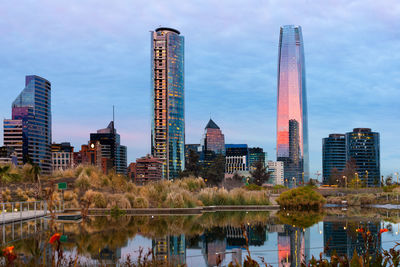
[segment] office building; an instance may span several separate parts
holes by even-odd
[[[368,128],[355,128],[352,132],[346,133],[346,161],[354,160],[356,167],[356,175],[360,181],[363,186],[373,187],[380,186],[380,144],[379,133],[373,132]]]
[[[18,164],[18,160],[17,155],[13,147],[2,146],[1,148],[0,146],[0,165],[11,164],[15,166],[19,165]]]
[[[255,148],[249,148],[248,152],[249,158],[248,163],[249,161],[249,166],[250,170],[254,170],[255,169],[255,165],[257,162],[261,162],[263,167],[267,166],[266,165],[267,157],[267,153],[262,150],[264,149],[257,147],[253,147]]]
[[[185,134],[184,99],[184,38],[178,30],[162,27],[151,32],[151,75],[152,105],[151,152],[153,156],[160,159],[164,165],[163,176],[167,179],[172,179],[178,177],[179,172],[185,170]]]
[[[284,166],[283,162],[277,161],[268,161],[268,170],[270,173],[270,181],[275,185],[284,185]]]
[[[145,156],[136,160],[135,169],[135,176],[134,180],[136,184],[141,185],[151,182],[159,181],[163,178],[162,174],[163,162],[160,160],[149,155]]]
[[[52,159],[52,169],[53,171],[69,169],[73,167],[73,163],[74,147],[68,142],[58,143],[54,143],[51,145]]]
[[[185,144],[185,167],[188,163],[190,152],[191,151],[192,151],[198,154],[200,158],[201,150],[201,145],[199,144]]]
[[[36,75],[26,76],[25,83],[25,87],[12,104],[12,120],[4,120],[4,145],[13,147],[18,155],[18,160],[19,164],[29,163],[37,164],[41,169],[43,174],[48,174],[52,172],[51,151],[51,86],[50,82]]]
[[[330,134],[328,138],[323,138],[322,149],[322,179],[324,184],[329,184],[330,179],[331,180],[332,170],[336,170],[339,173],[345,169],[346,165],[346,140],[344,134]]]
[[[128,178],[130,178],[133,182],[136,176],[136,162],[131,162],[133,163],[130,163],[128,167],[127,174]]]
[[[205,151],[212,151],[216,154],[220,154],[225,155],[225,140],[224,135],[218,125],[211,119],[210,119],[205,128],[204,137],[203,135],[202,150]]]
[[[309,176],[308,147],[307,101],[306,92],[306,80],[305,71],[304,48],[302,34],[302,30],[300,26],[288,25],[280,28],[278,68],[278,94],[277,117],[277,161],[284,161],[284,169],[285,181],[291,184],[295,181],[298,183],[308,182]]]
[[[226,154],[225,161],[225,173],[230,174],[234,174],[232,173],[239,172],[248,171],[248,148],[247,144],[226,144],[225,147]]]

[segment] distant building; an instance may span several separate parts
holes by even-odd
[[[41,77],[34,75],[26,76],[25,83],[25,87],[12,104],[12,120],[4,120],[4,145],[13,147],[17,154],[19,164],[30,162],[39,166],[44,174],[48,174],[52,172],[51,149],[51,86],[50,82]]]
[[[135,168],[136,173],[135,178],[135,183],[141,185],[145,184],[149,182],[159,181],[159,180],[163,179],[163,162],[159,159],[153,157],[149,155],[145,156],[136,160]]]
[[[17,155],[13,147],[2,146],[1,148],[0,146],[0,165],[7,164],[19,165],[18,164],[18,160]]]
[[[258,147],[253,147],[255,148],[250,148],[248,149],[249,161],[249,169],[252,170],[254,169],[255,165],[257,162],[261,162],[264,168],[266,166],[267,156],[266,152],[263,152],[263,149]]]
[[[74,148],[69,142],[59,143],[61,144],[54,143],[51,145],[52,157],[52,167],[53,171],[61,170],[65,170],[73,167],[73,162]]]
[[[274,185],[284,185],[284,163],[279,161],[268,161],[268,170],[270,173],[270,182],[271,180]]]
[[[200,158],[201,149],[201,145],[199,144],[185,144],[185,165],[189,164],[188,163],[188,162],[190,151],[191,150],[197,153],[199,156]]]
[[[226,144],[225,147],[226,152],[225,163],[225,173],[229,173],[227,174],[243,171],[248,171],[248,148],[247,144]]]
[[[169,179],[177,178],[180,172],[185,169],[185,142],[184,89],[184,38],[177,29],[161,27],[151,32],[151,79],[152,103],[151,154],[155,157],[159,158],[164,164],[164,178]]]
[[[346,165],[346,140],[344,134],[330,134],[328,138],[323,138],[322,151],[322,179],[324,184],[329,184],[330,179],[332,170],[336,169],[337,171],[341,172],[345,169]]]
[[[128,178],[130,178],[133,182],[136,176],[136,164],[137,163],[133,162],[131,163],[130,163],[128,167],[127,174]]]
[[[363,184],[369,187],[380,186],[380,146],[379,133],[373,132],[368,128],[355,128],[352,132],[346,133],[346,161],[355,160],[357,175]]]
[[[127,151],[126,146],[120,145],[120,136],[117,132],[114,126],[114,122],[112,120],[107,127],[103,129],[98,130],[97,133],[90,133],[90,146],[89,150],[95,152],[95,162],[94,164],[102,167],[104,173],[108,173],[112,168],[118,174],[126,174],[127,170]]]
[[[204,137],[203,135],[202,150],[205,151],[212,151],[216,153],[214,154],[220,154],[225,155],[225,140],[224,135],[217,124],[216,124],[211,118],[205,128]]]

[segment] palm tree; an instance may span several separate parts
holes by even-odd
[[[41,172],[41,169],[39,165],[34,163],[30,164],[32,165],[31,170],[30,168],[29,173],[33,175],[34,181],[37,183],[38,187],[38,191],[40,195],[41,189],[40,177],[39,176]]]

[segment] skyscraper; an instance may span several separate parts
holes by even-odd
[[[345,134],[330,134],[328,138],[323,138],[322,155],[322,160],[323,168],[322,175],[324,184],[329,184],[332,175],[336,175],[331,172],[335,170],[338,172],[337,175],[345,169],[346,165],[346,153]],[[342,177],[336,177],[332,179],[339,179]]]
[[[170,28],[160,27],[151,33],[151,75],[152,105],[151,153],[154,157],[158,158],[163,162],[164,166],[163,176],[167,179],[171,179],[177,177],[179,172],[184,170],[185,160],[185,132],[184,109],[184,37],[180,35],[180,31]]]
[[[284,172],[286,184],[294,182],[299,183],[303,181],[308,182],[309,176],[308,145],[307,106],[305,71],[304,49],[301,26],[287,25],[280,28],[279,52],[278,71],[278,94],[277,117],[277,161],[284,161]]]
[[[217,125],[211,118],[205,128],[205,131],[203,141],[202,147],[203,146],[202,150],[205,151],[212,151],[216,153],[217,154],[221,154],[225,155],[225,140],[224,135],[218,125]]]
[[[14,147],[17,153],[19,164],[30,162],[39,165],[43,173],[48,174],[52,171],[51,152],[51,86],[50,82],[36,75],[26,76],[25,83],[25,87],[12,104],[12,120],[4,120],[4,145]]]
[[[365,186],[380,186],[380,146],[379,133],[373,132],[368,128],[355,128],[352,132],[346,133],[346,162],[353,160],[355,161],[356,175],[361,181]]]

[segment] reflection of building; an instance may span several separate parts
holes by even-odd
[[[249,148],[248,151],[248,155],[249,159],[248,162],[249,166],[249,170],[253,170],[255,168],[255,164],[258,162],[261,162],[264,168],[266,165],[267,157],[267,153],[262,151],[264,150],[263,149],[258,147],[253,147],[255,148]]]
[[[162,179],[162,168],[163,164],[160,160],[149,155],[146,156],[141,158],[136,159],[135,172],[135,178],[134,180],[136,184],[138,184],[142,185],[146,183],[154,181],[158,181]]]
[[[277,161],[284,161],[284,175],[290,184],[294,176],[297,183],[303,180],[303,171],[304,173],[304,181],[307,182],[309,177],[308,156],[308,136],[307,113],[304,49],[302,35],[302,31],[300,26],[287,25],[280,28],[279,52],[278,71],[278,95],[277,118]]]
[[[356,250],[359,255],[364,255],[366,251],[365,250],[365,242],[361,234],[356,233],[356,228],[363,228],[365,232],[369,231],[371,234],[374,240],[377,240],[376,247],[372,246],[371,245],[369,253],[372,255],[381,250],[381,239],[377,237],[380,230],[380,222],[373,223],[375,222],[323,222],[324,232],[324,246],[326,250],[326,255],[331,256],[334,251],[340,256],[346,255],[351,257]]]
[[[338,172],[342,172],[345,168],[346,164],[346,153],[345,134],[330,134],[328,138],[323,138],[322,151],[322,161],[323,167],[322,174],[323,184],[329,184],[329,178],[330,180],[332,170],[336,169]]]
[[[266,227],[261,225],[246,225],[246,230],[248,237],[248,245],[253,246],[262,246],[266,242],[267,238],[267,234]],[[238,227],[226,226],[225,228],[227,245],[229,249],[236,248],[244,248],[246,242],[242,228]]]
[[[153,156],[160,159],[164,164],[164,178],[171,179],[178,177],[179,172],[184,170],[185,166],[185,149],[184,151],[185,137],[184,108],[184,37],[180,35],[180,32],[174,29],[162,27],[151,33],[151,48],[152,102],[153,106],[152,111],[151,150]]]
[[[225,166],[225,173],[231,174],[236,172],[247,171],[248,171],[248,148],[247,144],[226,144],[225,147],[226,151]]]
[[[73,152],[74,147],[73,147],[67,142],[66,142],[58,144],[54,143],[51,145],[52,157],[52,165],[53,171],[60,170],[65,170],[71,168],[73,165],[73,158],[74,150]]]
[[[99,249],[99,254],[95,255],[92,256],[92,258],[97,260],[102,264],[108,265],[112,265],[118,263],[121,258],[121,248],[119,247],[115,249],[110,249],[107,245],[106,247],[100,250]]]
[[[307,262],[310,258],[310,234],[309,229],[302,230],[303,228],[294,227],[289,225],[284,225],[284,232],[278,232],[278,256],[279,266],[300,266],[302,262]]]
[[[270,182],[271,180],[274,185],[283,185],[284,183],[284,163],[279,161],[268,161],[268,170],[270,173]]]
[[[346,133],[346,161],[355,160],[356,168],[357,173],[360,180],[368,186],[380,186],[380,146],[379,133],[373,132],[368,128],[355,128],[352,132]]]
[[[25,83],[25,87],[12,104],[12,120],[4,120],[4,145],[13,147],[17,153],[19,164],[30,162],[38,165],[44,174],[48,174],[52,171],[51,152],[51,86],[50,82],[36,75],[26,76]]]
[[[219,262],[221,262],[225,259],[226,255],[225,254],[227,243],[225,238],[213,238],[207,234],[202,235],[203,241],[202,253],[205,259],[206,264],[210,267],[217,266]]]
[[[167,261],[173,266],[181,265],[179,266],[185,265],[186,261],[186,250],[185,235],[180,235],[178,236],[167,236],[163,238],[156,238],[152,240],[152,249],[156,260],[164,262]]]

